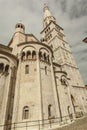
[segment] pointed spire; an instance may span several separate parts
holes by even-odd
[[[47,17],[53,16],[52,15],[50,11],[48,6],[46,5],[48,4],[44,4],[44,10],[43,8],[44,14],[44,19]]]
[[[49,9],[49,8],[45,2],[43,10],[44,14],[44,26],[48,26],[46,25],[48,24],[52,21],[56,22],[56,20],[53,16],[50,10]]]

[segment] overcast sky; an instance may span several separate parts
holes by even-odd
[[[72,52],[75,58],[77,64],[81,73],[85,84],[87,84],[87,44],[82,42],[82,41],[86,36],[87,38],[87,0],[0,0],[0,44],[4,44],[7,45],[11,38],[14,33],[15,29],[15,27],[14,29],[16,23],[21,22],[25,25],[26,31],[26,33],[32,33],[39,39],[41,38],[40,33],[43,28],[43,9],[44,3],[47,3],[54,17],[56,18],[57,24],[64,28],[64,32],[67,38],[67,40],[71,46]]]

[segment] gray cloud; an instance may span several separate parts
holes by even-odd
[[[85,29],[84,33],[87,34],[87,29]]]
[[[64,13],[67,12],[67,13],[71,19],[76,18],[82,17],[86,15],[87,15],[87,1],[85,0],[61,0],[59,4],[60,4],[61,8],[61,9]],[[55,1],[58,2],[57,0]]]
[[[73,18],[77,18],[82,17],[86,15],[87,15],[87,4],[86,0],[82,0],[84,1],[77,1],[72,5],[70,13],[70,17]]]
[[[60,1],[61,8],[63,12],[67,12],[67,1],[63,0]]]

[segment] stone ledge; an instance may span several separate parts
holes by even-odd
[[[82,118],[76,120],[76,121],[71,123],[71,124],[64,126],[63,126],[60,128],[53,128],[53,130],[87,130],[87,117]]]

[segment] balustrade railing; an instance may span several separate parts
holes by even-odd
[[[65,116],[61,118],[57,117],[56,118],[52,118],[41,120],[28,121],[20,122],[11,123],[11,124],[0,125],[0,130],[5,130],[3,129],[8,130],[32,130],[30,129],[36,130],[40,130],[46,128],[52,128],[60,126],[67,124],[68,124],[74,120],[74,118],[79,118],[83,116],[83,114],[79,112],[75,114],[72,114]],[[76,116],[79,115],[79,117]]]

